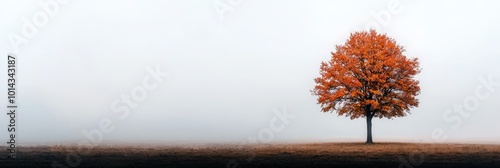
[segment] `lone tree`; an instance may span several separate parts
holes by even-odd
[[[394,39],[388,37],[384,34],[379,34],[374,30],[353,33],[344,45],[336,45],[336,52],[331,52],[332,56],[330,62],[321,62],[320,73],[320,77],[315,78],[316,85],[311,93],[318,96],[317,100],[321,107],[322,112],[335,112],[340,116],[350,117],[351,120],[361,117],[366,117],[367,129],[367,138],[366,143],[373,143],[372,138],[372,126],[371,122],[373,117],[384,118],[402,117],[410,113],[409,108],[418,107],[419,102],[416,97],[420,92],[419,82],[413,77],[420,72],[419,63],[417,58],[408,58],[403,54],[404,48],[396,43]]]

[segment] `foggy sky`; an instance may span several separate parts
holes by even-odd
[[[231,6],[226,0],[190,1],[175,0],[169,1],[69,1],[58,9],[45,26],[38,27],[38,32],[15,50],[9,41],[9,33],[21,35],[25,17],[30,22],[36,13],[45,12],[39,4],[48,0],[33,1],[0,1],[0,35],[0,53],[6,57],[7,53],[17,53],[19,60],[18,87],[19,91],[18,136],[20,143],[61,143],[76,142],[87,139],[81,131],[98,129],[100,120],[107,119],[113,121],[114,131],[104,134],[102,142],[194,142],[198,143],[215,142],[243,142],[268,128],[276,116],[275,110],[295,115],[281,131],[273,132],[272,142],[364,141],[366,137],[366,122],[363,118],[354,120],[331,113],[322,113],[310,91],[315,85],[313,79],[318,76],[321,61],[328,61],[335,45],[343,44],[352,32],[372,28],[393,38],[406,49],[405,55],[419,58],[422,71],[417,77],[421,82],[420,107],[411,109],[412,114],[402,118],[373,120],[374,141],[418,141],[435,142],[432,136],[434,130],[442,129],[448,138],[446,142],[490,141],[499,142],[500,112],[498,106],[500,99],[500,86],[486,88],[480,79],[500,81],[500,53],[498,49],[500,42],[500,14],[497,10],[499,3],[491,1],[414,1],[410,0],[376,1],[242,1]],[[145,99],[132,108],[121,102],[114,107],[129,107],[130,114],[123,120],[112,109],[114,101],[129,93],[137,86],[142,86],[144,77],[149,75],[147,67],[158,68],[169,75],[154,89],[148,92]],[[488,98],[478,100],[476,105],[466,118],[458,113],[445,113],[475,98],[478,86],[481,94],[489,94]],[[0,59],[1,73],[6,74],[6,59]],[[219,15],[214,4],[230,9]],[[0,126],[7,127],[6,114],[1,114]],[[7,140],[7,131],[2,127],[0,140]],[[2,108],[7,105],[6,96],[2,96]],[[6,89],[2,89],[1,95],[6,95]],[[275,125],[284,124],[279,119]]]

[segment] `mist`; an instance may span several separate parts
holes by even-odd
[[[311,91],[315,84],[313,79],[319,76],[320,61],[328,61],[336,45],[343,44],[353,32],[372,28],[393,38],[406,49],[405,56],[419,58],[422,71],[416,78],[421,82],[420,107],[411,109],[411,114],[402,118],[373,120],[373,141],[424,142],[473,142],[498,143],[500,138],[498,101],[500,103],[500,52],[498,48],[500,41],[500,14],[497,10],[498,3],[490,1],[421,1],[399,0],[366,2],[362,1],[238,1],[232,5],[224,0],[198,1],[97,1],[34,1],[0,1],[0,32],[4,37],[0,42],[0,54],[15,53],[18,57],[18,123],[17,138],[21,144],[45,144],[76,143],[86,140],[102,143],[234,143],[255,142],[260,143],[364,141],[366,134],[365,119],[351,119],[332,113],[322,113]],[[23,35],[26,25],[37,21],[41,26],[35,25],[30,38]],[[12,43],[12,33],[27,40],[17,45]],[[54,2],[59,8],[51,7],[49,14],[43,4]],[[8,125],[8,120],[2,117],[0,125]],[[0,129],[0,135],[7,135],[7,129]],[[36,13],[46,13],[46,24],[43,18]],[[3,95],[2,105],[7,106],[7,98]],[[1,59],[0,64],[6,66],[6,59]],[[2,68],[0,73],[6,74],[6,68]],[[8,95],[4,88],[0,94]]]

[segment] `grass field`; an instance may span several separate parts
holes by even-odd
[[[54,162],[60,163],[59,167],[70,167],[74,166],[79,167],[218,167],[222,168],[229,167],[329,167],[449,167],[500,167],[500,145],[452,144],[423,144],[401,143],[379,143],[368,145],[361,143],[315,143],[311,144],[284,144],[239,146],[235,145],[192,145],[162,146],[156,145],[102,146],[91,148],[77,148],[77,146],[55,146],[21,147],[17,148],[18,152],[16,160],[10,160],[5,157],[0,157],[1,167],[52,167]],[[7,157],[7,150],[1,150],[0,154]],[[74,161],[75,165],[68,165],[66,158],[69,158],[70,163]],[[77,164],[79,159],[81,163]]]

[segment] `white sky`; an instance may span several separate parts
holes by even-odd
[[[269,1],[243,1],[224,13],[222,21],[214,8],[214,2],[229,5],[226,0],[118,1],[70,1],[61,5],[57,13],[32,37],[15,52],[9,41],[8,33],[21,34],[25,18],[32,20],[33,16],[45,10],[37,4],[48,0],[18,1],[1,0],[0,5],[0,55],[16,52],[19,60],[19,85],[18,140],[22,143],[64,143],[85,140],[82,130],[91,130],[99,127],[99,121],[105,118],[112,119],[115,130],[103,136],[105,142],[241,142],[267,128],[274,116],[273,108],[296,115],[283,131],[274,133],[273,142],[339,141],[348,140],[363,141],[366,137],[365,119],[351,120],[334,114],[322,113],[310,91],[314,86],[313,79],[319,75],[319,62],[328,60],[335,44],[343,44],[351,33],[373,23],[380,25],[379,32],[386,33],[406,48],[406,55],[419,58],[423,71],[418,77],[421,83],[420,107],[412,109],[412,114],[403,118],[373,120],[374,141],[414,141],[421,140],[432,142],[432,131],[441,127],[451,142],[480,141],[500,141],[500,111],[498,105],[500,98],[500,86],[495,87],[488,98],[480,100],[468,118],[459,117],[463,121],[457,129],[452,128],[459,114],[455,113],[443,118],[445,111],[463,103],[468,98],[474,98],[476,88],[483,86],[479,79],[491,76],[494,81],[500,82],[500,50],[500,22],[499,3],[492,1],[432,1],[392,0],[399,4],[399,13],[393,13],[381,23],[373,15],[386,11],[391,1]],[[149,66],[158,67],[169,74],[123,121],[111,109],[112,102],[141,84]],[[6,74],[6,59],[0,59],[1,73]],[[7,140],[7,128],[1,128],[1,141]],[[0,126],[7,127],[7,115],[2,114]],[[7,96],[2,96],[2,109],[7,105]],[[0,93],[6,95],[5,87]]]

